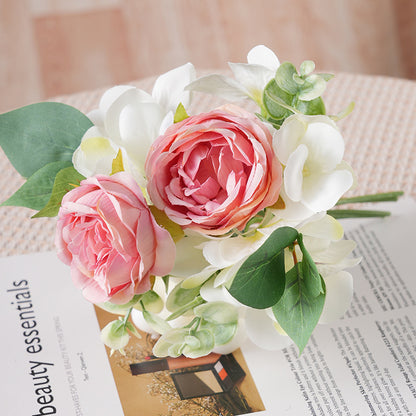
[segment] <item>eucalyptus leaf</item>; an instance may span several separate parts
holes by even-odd
[[[82,113],[73,107],[61,103],[46,102],[29,105],[0,115],[0,145],[13,166],[23,177],[28,178],[40,169],[51,162],[64,161],[71,162],[73,153],[79,145],[86,130],[92,126],[92,122]]]
[[[244,304],[253,308],[262,309],[270,307],[278,302],[283,293],[285,286],[284,248],[288,247],[296,240],[298,233],[296,229],[289,227],[282,227],[275,230],[258,250],[250,256],[247,259],[238,270],[229,290],[230,294],[239,301]]]
[[[194,315],[203,318],[205,321],[216,324],[223,324],[236,323],[238,320],[238,313],[235,307],[228,303],[219,301],[214,302],[210,302],[197,306],[194,310]]]
[[[315,65],[314,61],[310,60],[306,60],[302,62],[300,66],[300,74],[303,76],[309,75],[311,73],[315,70]]]
[[[3,206],[21,206],[36,210],[41,210],[47,204],[51,197],[55,177],[59,171],[71,165],[71,162],[65,161],[56,161],[48,164],[37,171],[31,176],[28,179],[13,195],[1,204]]]
[[[143,316],[148,325],[155,331],[159,333],[159,334],[163,334],[166,333],[172,329],[168,322],[167,322],[155,313],[146,310],[144,311],[143,312]]]
[[[294,65],[288,62],[283,62],[278,68],[276,72],[275,79],[276,82],[279,87],[286,92],[291,95],[295,95],[299,92],[299,87],[298,83],[294,79],[294,75],[298,75],[297,71]]]
[[[263,103],[267,111],[273,119],[278,120],[282,120],[292,114],[292,111],[288,110],[287,106],[291,106],[294,96],[284,91],[279,87],[273,78],[266,86],[263,92]]]
[[[286,285],[284,293],[280,300],[272,308],[275,317],[282,328],[297,345],[300,353],[303,351],[314,329],[318,322],[324,306],[325,298],[324,292],[317,296],[313,296],[305,282],[305,277],[303,273],[302,261],[286,272]]]
[[[207,330],[212,333],[214,338],[215,346],[223,345],[231,341],[235,334],[237,330],[237,326],[238,326],[237,322],[233,323],[225,324],[214,324],[210,322],[204,321],[200,326],[201,330]]]
[[[75,187],[79,185],[81,180],[85,179],[83,175],[78,172],[71,166],[70,166],[59,171],[56,176],[53,186],[52,193],[48,202],[39,212],[31,218],[46,217],[52,217],[57,215],[64,195]]]
[[[326,114],[326,111],[324,103],[321,97],[318,97],[313,100],[309,101],[299,101],[297,105],[297,109],[302,113],[306,115],[322,115]]]
[[[325,90],[326,86],[326,82],[317,74],[312,74],[305,79],[305,83],[301,86],[301,90],[299,94],[299,99],[303,101],[310,101],[317,98],[321,96]]]
[[[144,309],[150,312],[157,313],[161,312],[163,308],[164,304],[163,300],[162,299],[158,294],[158,293],[153,290],[148,290],[148,291],[141,295],[140,302],[133,305],[135,309],[143,311],[143,306],[141,305],[144,305]]]
[[[297,240],[303,256],[301,264],[303,275],[308,292],[314,297],[318,296],[322,293],[324,293],[324,289],[322,283],[322,279],[313,260],[311,256],[307,250],[303,242],[303,238],[300,233]]]
[[[175,287],[169,295],[166,301],[166,308],[171,312],[173,312],[195,300],[195,299],[199,294],[200,286],[195,287],[190,289],[185,289],[181,287],[182,282],[179,282]]]

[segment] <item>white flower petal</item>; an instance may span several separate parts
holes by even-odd
[[[173,69],[158,77],[153,87],[152,96],[161,107],[167,112],[171,111],[175,112],[179,103],[183,104],[185,108],[189,106],[191,97],[190,92],[184,90],[186,86],[194,80],[196,76],[194,66],[190,63],[189,63]]]
[[[180,277],[188,277],[196,274],[205,268],[209,265],[204,256],[202,250],[198,248],[201,243],[206,241],[204,237],[191,235],[193,236],[185,236],[176,243],[176,254],[174,267],[171,273],[172,275]]]
[[[304,144],[308,147],[309,153],[308,159],[304,166],[311,172],[319,171],[322,172],[328,172],[334,170],[342,160],[344,152],[344,140],[336,127],[328,123],[317,122],[313,122],[308,125],[306,132],[301,141]]]
[[[250,97],[260,105],[262,101],[262,94],[263,90],[267,84],[274,76],[275,72],[263,66],[259,65],[248,64],[238,63],[229,63],[230,68],[233,72],[235,78],[245,89]]]
[[[303,183],[304,180],[303,173],[304,164],[308,157],[308,148],[304,145],[299,145],[295,151],[290,155],[288,159],[287,164],[284,170],[284,183],[285,191],[288,197],[294,201],[300,201],[302,197]]]
[[[292,116],[286,119],[281,128],[274,133],[273,142],[273,147],[276,154],[279,160],[286,166],[288,160],[290,156],[296,149],[307,130],[308,125],[303,119],[302,117]]]
[[[243,306],[234,298],[231,295],[225,287],[223,286],[214,287],[214,280],[212,279],[207,282],[202,286],[200,290],[200,294],[203,299],[208,302],[215,302],[219,301],[227,303],[237,307]]]
[[[355,241],[351,240],[340,240],[338,241],[334,241],[327,247],[324,250],[316,251],[311,246],[310,252],[315,262],[320,263],[324,263],[333,264],[337,263],[341,261],[350,254],[356,247]],[[308,246],[308,251],[310,246]]]
[[[280,63],[277,57],[274,52],[270,49],[263,45],[257,45],[248,52],[247,58],[247,62],[250,64],[262,65],[275,73],[280,65]]]
[[[135,105],[141,103],[153,101],[152,97],[146,93],[134,87],[122,88],[109,96],[110,97],[105,98],[110,91],[119,87],[115,87],[105,93],[99,108],[104,112],[105,128],[108,135],[117,145],[120,140],[120,129],[119,122],[120,114],[127,105]],[[109,100],[115,97],[117,98],[112,101]]]
[[[222,269],[231,266],[252,254],[261,244],[264,240],[257,238],[260,236],[248,237],[239,236],[220,240],[214,240],[204,244],[203,247],[203,254],[207,261],[218,269]]]
[[[311,175],[303,178],[303,182],[302,199],[305,205],[310,209],[316,212],[325,211],[333,207],[336,203],[347,190],[349,190],[353,183],[353,177],[350,171],[344,170],[336,170],[330,173],[321,175]]]
[[[351,302],[353,293],[353,280],[351,274],[345,271],[341,271],[325,278],[326,288],[326,296],[324,308],[320,318],[319,323],[328,324],[342,317],[348,308]]]
[[[117,156],[118,148],[107,138],[102,136],[101,130],[94,126],[85,133],[80,145],[73,154],[72,161],[75,169],[80,173],[86,177],[92,176],[98,174],[110,175],[112,171],[112,165],[113,159]]]
[[[153,141],[158,137],[159,131],[164,115],[160,106],[155,103],[136,103],[127,105],[122,109],[119,115],[119,123],[120,145],[124,147],[130,159],[136,166],[139,172],[144,176],[145,173],[144,166],[147,154]]]
[[[248,308],[246,312],[246,328],[247,334],[251,341],[262,349],[274,351],[282,349],[292,344],[292,340],[287,336],[279,333],[274,323],[274,320],[270,318],[264,310]]]
[[[304,234],[312,237],[329,239],[333,241],[339,240],[344,236],[344,231],[342,226],[339,221],[338,221],[328,214],[314,221],[310,221],[305,224],[298,230]]]
[[[214,94],[226,100],[231,101],[239,101],[247,98],[247,93],[238,82],[231,78],[222,75],[212,74],[198,79],[189,84],[186,88],[190,90],[201,92]]]

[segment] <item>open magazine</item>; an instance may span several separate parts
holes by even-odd
[[[409,199],[387,206],[394,214],[386,219],[349,220],[343,224],[348,237],[358,242],[354,255],[364,258],[354,270],[354,299],[347,314],[333,325],[318,325],[301,357],[294,346],[275,352],[264,351],[250,344],[232,354],[222,356],[214,354],[193,361],[185,358],[162,359],[151,356],[154,339],[145,335],[127,348],[125,357],[118,353],[110,357],[99,337],[99,330],[114,316],[90,306],[72,285],[68,268],[57,259],[54,253],[42,253],[0,259],[0,306],[2,314],[0,353],[0,371],[3,376],[0,406],[1,414],[13,416],[66,415],[157,416],[213,415],[234,416],[246,414],[275,416],[324,415],[360,416],[373,415],[416,415],[416,281],[413,268],[414,240],[416,233],[416,204]]]

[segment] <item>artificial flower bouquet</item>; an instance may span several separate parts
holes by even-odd
[[[105,92],[97,109],[86,115],[67,105],[52,102],[29,105],[0,116],[0,144],[14,167],[28,181],[2,205],[24,206],[38,211],[33,217],[57,216],[56,243],[58,257],[69,266],[73,281],[87,300],[119,316],[102,330],[102,340],[113,350],[123,350],[132,334],[140,336],[136,327],[159,338],[154,346],[154,355],[198,357],[212,352],[229,353],[249,339],[265,350],[283,348],[294,342],[302,352],[317,323],[327,323],[342,316],[352,297],[352,275],[345,270],[360,261],[350,255],[356,244],[343,238],[343,228],[335,218],[343,212],[333,209],[355,182],[353,170],[343,159],[345,142],[335,122],[353,109],[351,105],[337,116],[327,116],[321,95],[332,75],[315,73],[313,61],[304,61],[298,71],[291,63],[280,63],[274,53],[264,46],[257,46],[248,53],[248,63],[230,64],[234,78],[213,74],[197,79],[191,63],[162,74],[156,81],[151,95],[133,86],[116,86]],[[199,115],[189,113],[195,92],[216,94],[224,103]],[[256,111],[247,111],[234,103],[250,99],[256,106]]]

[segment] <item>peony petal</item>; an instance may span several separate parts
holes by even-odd
[[[338,272],[338,273],[325,277],[326,291],[326,297],[323,311],[320,318],[319,323],[328,324],[342,317],[348,308],[351,302],[353,294],[353,279],[350,273],[343,271]]]

